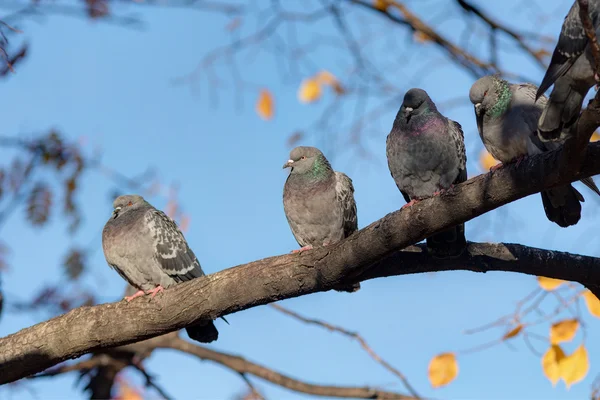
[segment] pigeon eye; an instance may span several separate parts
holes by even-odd
[[[301,156],[300,160],[301,159],[302,160],[306,159],[306,156]]]
[[[484,97],[487,95],[488,91],[486,90],[484,93]]]
[[[130,201],[128,204],[128,206],[132,206],[132,202]]]

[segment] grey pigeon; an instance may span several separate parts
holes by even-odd
[[[557,44],[552,56],[550,64],[536,94],[536,101],[554,83],[554,87],[539,119],[538,126],[539,136],[543,141],[565,139],[569,136],[569,131],[578,118],[584,98],[589,90],[596,82],[595,77],[593,56],[579,14],[580,8],[577,0],[576,0],[565,18]],[[596,34],[600,34],[600,0],[590,0],[588,9]]]
[[[124,297],[128,302],[145,294],[152,294],[153,298],[157,293],[178,283],[190,280],[204,275],[199,262],[174,221],[161,211],[154,208],[139,195],[125,195],[117,197],[113,204],[114,212],[103,228],[102,245],[107,263],[114,269],[132,286],[139,290],[134,295]],[[203,343],[208,343],[218,339],[218,332],[212,321],[203,321],[186,328],[190,338]]]
[[[320,150],[314,147],[299,146],[290,151],[290,159],[284,164],[283,168],[292,168],[284,186],[283,197],[284,211],[293,235],[301,248],[292,252],[299,252],[317,247],[329,245],[338,242],[347,237],[357,230],[357,209],[354,197],[354,189],[351,178],[341,172],[334,171],[329,162]],[[349,288],[340,289],[346,291],[354,291],[361,287],[357,284]]]
[[[472,85],[469,96],[471,101],[474,105],[479,133],[484,145],[491,155],[503,163],[508,163],[515,160],[521,161],[524,157],[556,149],[562,145],[562,141],[542,142],[536,134],[537,122],[546,105],[547,99],[544,95],[536,103],[536,86],[531,84],[511,84],[496,76],[490,75],[481,78]],[[581,203],[585,198],[570,184],[546,190],[541,192],[542,201],[548,219],[562,227],[566,227],[577,224],[581,216]],[[600,195],[600,192],[591,178],[587,178],[580,181]]]
[[[407,203],[403,208],[409,206],[422,199],[436,195],[467,179],[466,160],[463,131],[460,124],[445,117],[438,111],[434,103],[424,90],[413,88],[406,93],[402,104],[395,118],[391,132],[387,137],[386,151],[389,170],[397,186]],[[453,227],[426,238],[428,251],[436,258],[458,257],[467,247],[463,223]]]

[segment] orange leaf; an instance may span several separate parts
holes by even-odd
[[[512,338],[516,336],[522,331],[523,327],[523,325],[522,324],[518,324],[517,326],[505,334],[502,338],[502,340],[506,340]]]
[[[598,131],[595,131],[592,135],[590,139],[590,142],[594,142],[600,140],[600,133],[599,135]]]
[[[260,117],[265,120],[269,120],[273,117],[274,111],[274,103],[273,98],[271,94],[267,89],[263,89],[260,93],[256,105],[256,111]]]
[[[551,326],[550,331],[550,340],[551,344],[558,344],[563,342],[567,342],[571,341],[574,337],[576,333],[579,326],[579,323],[577,319],[568,319],[556,323]]]
[[[389,1],[385,0],[374,0],[373,4],[374,8],[385,12],[390,5]]]
[[[480,164],[484,171],[489,171],[490,168],[499,163],[499,161],[494,158],[491,154],[484,149],[481,153],[480,156]]]
[[[593,293],[588,290],[586,290],[583,294],[584,299],[587,307],[590,314],[598,318],[600,318],[600,301]]]
[[[572,354],[561,360],[559,364],[560,374],[568,389],[573,384],[579,382],[585,378],[589,370],[589,360],[586,348],[581,344]]]
[[[446,385],[453,381],[458,374],[458,365],[454,353],[442,353],[432,358],[429,364],[428,371],[428,377],[433,388],[438,388]]]
[[[299,89],[298,94],[299,101],[306,103],[310,103],[315,101],[319,99],[321,95],[321,88],[320,84],[316,79],[312,78],[308,78],[303,81]]]
[[[560,346],[556,345],[552,345],[543,356],[541,361],[544,374],[552,383],[553,386],[555,386],[561,376],[560,367],[560,363],[565,357],[564,353]]]
[[[328,85],[332,87],[336,94],[341,95],[345,93],[345,90],[339,81],[334,75],[327,71],[323,70],[316,75],[315,80],[322,84]]]
[[[537,276],[538,283],[541,288],[547,291],[553,291],[565,282],[564,280],[557,279],[540,276],[538,278]]]

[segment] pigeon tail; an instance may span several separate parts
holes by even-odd
[[[186,328],[189,337],[192,339],[202,343],[209,343],[214,341],[218,339],[218,332],[212,320],[209,322],[203,322]]]
[[[567,185],[541,192],[542,201],[547,218],[561,227],[565,228],[577,224],[581,217],[581,204],[584,200],[583,196],[571,185]]]
[[[428,252],[435,258],[455,258],[460,256],[466,248],[466,240],[464,232],[464,224],[460,224],[458,225],[436,234],[426,239]]]

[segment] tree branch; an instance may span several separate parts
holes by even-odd
[[[583,283],[599,296],[600,272],[600,259],[514,245],[471,244],[466,255],[457,260],[443,261],[432,258],[426,253],[398,251],[431,235],[513,201],[542,190],[600,173],[600,143],[590,144],[580,172],[562,170],[559,165],[562,149],[529,158],[517,165],[509,165],[493,173],[477,176],[459,185],[445,195],[426,199],[408,208],[396,211],[362,229],[341,242],[302,253],[266,258],[177,285],[156,298],[142,298],[131,303],[121,302],[79,308],[0,339],[0,385],[41,371],[62,361],[105,348],[127,344],[181,329],[198,321],[221,316],[278,300],[329,290],[340,285],[380,277],[432,271],[464,269],[481,272],[496,270],[546,276]]]

